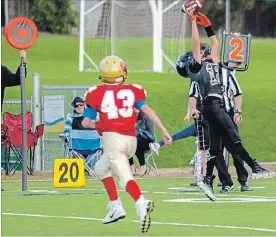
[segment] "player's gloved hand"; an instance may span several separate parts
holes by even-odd
[[[207,16],[199,12],[198,11],[197,20],[197,24],[201,25],[205,27],[207,27],[211,25],[211,23]]]
[[[187,13],[190,17],[190,21],[192,22],[197,20],[198,15],[194,15],[195,8],[193,8],[189,10],[188,9]]]
[[[196,109],[192,109],[191,112],[192,117],[195,118],[199,118],[200,114],[200,111]]]
[[[170,146],[172,143],[172,138],[167,131],[163,131],[162,133],[164,142],[166,146]]]

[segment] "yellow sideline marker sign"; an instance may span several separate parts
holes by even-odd
[[[85,185],[84,164],[84,159],[74,158],[70,159],[55,159],[54,162],[54,186],[55,188],[64,187],[68,188],[73,187],[84,187]]]

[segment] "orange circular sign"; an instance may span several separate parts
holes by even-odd
[[[38,32],[36,24],[30,19],[26,17],[19,17],[12,19],[8,24],[5,31],[5,37],[7,41],[12,47],[20,50],[22,49],[26,49],[30,47],[34,44],[37,39],[38,35]]]

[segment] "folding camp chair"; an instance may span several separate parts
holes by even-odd
[[[2,143],[5,147],[5,151],[6,173],[8,175],[13,175],[20,164],[22,164],[23,157],[21,149],[23,145],[22,136],[22,115],[14,115],[6,112],[3,116],[4,124],[2,124],[1,133]],[[43,134],[44,130],[44,126],[45,125],[41,124],[37,126],[35,132],[31,132],[32,122],[32,114],[28,111],[26,115],[27,131],[27,150],[29,154],[29,161],[28,174],[33,175],[33,169],[35,148],[38,144],[38,140]],[[17,158],[14,163],[11,167],[9,167],[10,161],[10,153],[11,149]]]
[[[155,160],[153,150],[152,152],[149,148],[149,150],[145,151],[145,156],[146,172],[147,176],[150,172],[152,169],[159,177],[160,175],[160,174],[157,167]],[[138,157],[134,157],[134,161],[138,164],[139,164],[139,162],[137,158]]]
[[[84,164],[85,168],[90,175],[96,177],[97,177],[94,171],[94,168],[96,163],[100,158],[102,153],[102,149],[101,138],[97,131],[95,130],[71,130],[68,137],[64,136],[65,135],[60,135],[60,137],[64,142],[64,156],[67,158],[81,158],[85,160]]]
[[[147,168],[147,174],[149,174],[150,173],[151,169],[159,176],[160,176],[160,174],[157,167],[155,160],[155,159],[153,151],[149,150],[145,152],[145,156],[146,156],[145,160]]]
[[[6,125],[2,124],[1,127],[1,149],[3,144],[4,148],[5,154],[4,153],[5,162],[5,174],[9,173],[8,172],[8,168],[9,169],[7,157],[8,157],[8,150],[6,146],[4,145],[7,141],[9,135],[8,132],[8,127]]]

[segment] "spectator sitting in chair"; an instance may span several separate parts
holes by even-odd
[[[137,137],[137,147],[135,155],[136,155],[139,161],[140,167],[139,171],[136,173],[134,162],[133,158],[130,158],[129,161],[130,165],[133,175],[141,176],[141,177],[145,175],[146,174],[145,153],[145,152],[149,150],[149,145],[150,143],[155,141],[154,123],[142,112],[138,110],[134,110],[136,111],[137,119],[136,127]]]
[[[83,115],[86,105],[85,107],[84,101],[81,97],[77,96],[75,97],[74,97],[72,102],[71,104],[72,108],[72,112],[67,115],[67,118],[64,127],[64,134],[67,138],[69,135],[70,130],[74,129],[77,130],[82,130],[87,129],[82,126],[82,121],[84,117]]]

